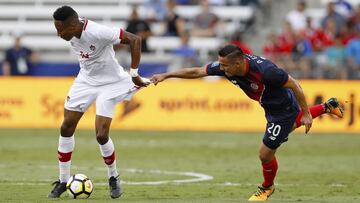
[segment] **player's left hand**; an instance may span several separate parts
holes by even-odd
[[[154,85],[157,85],[158,83],[163,81],[167,78],[165,74],[156,74],[154,75],[150,78],[150,80],[153,84],[154,82]]]
[[[145,80],[145,78],[142,78],[139,76],[135,77],[132,77],[132,80],[135,85],[139,87],[144,87],[148,86],[151,82],[150,80]]]
[[[310,113],[308,112],[304,113],[306,112],[304,112],[301,119],[301,122],[304,126],[305,124],[305,133],[307,134],[312,126],[312,117]]]

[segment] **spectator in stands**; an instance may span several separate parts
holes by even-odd
[[[349,18],[349,22],[352,27],[354,27],[358,24],[360,24],[360,4],[359,4],[356,9],[353,15]]]
[[[284,40],[281,40],[279,36],[278,36],[274,33],[270,33],[268,36],[268,40],[263,49],[265,55],[290,55],[293,47],[293,44],[284,43]]]
[[[280,35],[279,36],[280,41],[283,52],[291,53],[292,49],[294,45],[295,37],[295,33],[293,29],[292,28],[291,24],[288,22],[284,22],[282,31]]]
[[[3,64],[3,75],[8,76],[12,75],[15,76],[20,76],[29,75],[31,69],[33,65],[37,60],[37,56],[34,51],[30,50],[32,49],[26,47],[21,44],[21,37],[22,37],[21,33],[15,33],[14,36],[15,42],[14,46],[10,48],[5,51],[5,60]]]
[[[340,79],[346,79],[347,77],[347,72],[344,65],[345,63],[345,48],[340,37],[341,36],[336,36],[334,40],[334,44],[326,49],[325,51],[326,61],[327,62],[325,66],[321,67],[325,73],[325,78]]]
[[[309,78],[311,73],[311,62],[313,54],[312,48],[311,45],[310,40],[306,38],[304,33],[302,32],[297,32],[295,35],[295,42],[292,51],[292,58],[295,64],[296,68],[299,72],[299,77],[304,78]]]
[[[217,23],[218,25],[219,20],[217,16],[209,10],[209,4],[208,0],[201,0],[201,6],[202,10],[201,13],[196,16],[193,22],[192,36],[205,37],[215,37],[216,35]]]
[[[329,18],[325,23],[325,28],[324,26],[323,34],[324,34],[321,39],[322,41],[323,48],[325,48],[333,45],[335,36],[339,35],[338,34],[337,27],[335,19]]]
[[[335,3],[333,2],[329,2],[327,5],[327,12],[326,16],[322,19],[321,24],[324,29],[329,19],[331,19],[335,22],[336,28],[336,34],[339,34],[341,27],[345,22],[345,18],[343,16],[336,12],[335,7]]]
[[[268,36],[268,40],[263,48],[263,52],[267,59],[271,60],[277,63],[279,67],[287,68],[285,69],[290,72],[295,68],[295,63],[294,65],[292,58],[291,60],[291,55],[292,45],[286,44],[274,33],[270,33]]]
[[[332,0],[332,3],[333,1],[335,7],[335,11],[346,18],[348,18],[352,15],[353,9],[352,5],[347,1],[345,0]]]
[[[127,31],[131,33],[135,34],[141,37],[142,39],[142,52],[149,52],[149,50],[147,44],[147,38],[152,35],[152,33],[149,24],[144,20],[140,19],[138,13],[137,14],[137,9],[135,6],[132,11],[131,17],[128,23],[126,30]]]
[[[320,52],[324,51],[325,48],[331,46],[333,43],[334,38],[336,35],[336,28],[335,21],[332,19],[328,19],[325,25],[325,29],[316,29],[312,27],[311,26],[311,20],[312,19],[308,18],[307,29],[306,27],[305,33],[306,37],[310,40],[312,47],[315,52]]]
[[[306,27],[304,31],[305,36],[310,40],[312,47],[312,49],[316,52],[322,51],[323,49],[323,45],[322,41],[324,34],[323,30],[321,29],[317,29],[313,26],[312,21],[312,19],[309,15],[306,20]]]
[[[292,51],[293,55],[295,58],[306,57],[311,57],[313,52],[312,49],[312,47],[309,39],[306,38],[304,33],[302,32],[297,32],[295,35],[295,42]]]
[[[252,56],[252,51],[245,43],[242,39],[242,33],[240,31],[236,31],[233,35],[230,44],[232,44],[239,47],[242,51],[242,52],[246,54],[251,54]]]
[[[272,61],[278,61],[276,60],[278,53],[279,55],[282,51],[282,48],[281,48],[278,36],[274,33],[269,33],[267,37],[267,40],[263,48],[263,53],[266,57],[267,58]]]
[[[302,31],[306,28],[306,16],[307,18],[305,11],[306,7],[306,3],[304,0],[300,0],[297,4],[297,8],[296,9],[291,11],[288,13],[286,18],[287,22],[289,22],[292,28],[295,32]]]
[[[314,46],[314,42],[313,40],[315,37],[318,31],[313,24],[313,22],[312,17],[308,16],[306,18],[306,26],[304,30],[304,32],[305,36],[309,39],[312,45],[312,49],[313,47],[314,51],[316,51]]]
[[[195,65],[198,65],[198,57],[196,51],[193,47],[191,47],[189,43],[190,39],[190,34],[186,32],[183,32],[180,37],[181,43],[180,47],[177,48],[172,51],[172,53],[176,56],[178,56],[180,60],[177,64],[180,67],[191,67]]]
[[[147,0],[145,4],[146,10],[144,11],[146,11],[145,15],[147,19],[148,20],[152,22],[160,22],[164,20],[165,20],[167,10],[166,5],[167,0]]]
[[[354,38],[355,38],[355,33],[351,30],[353,30],[350,22],[348,20],[348,22],[344,24],[341,28],[339,35],[341,41],[343,45],[347,45],[350,40]]]
[[[176,5],[176,1],[174,0],[168,0],[167,3],[167,11],[166,15],[165,20],[166,27],[165,36],[180,36],[184,31],[185,24],[183,19],[178,15],[176,14],[175,9]]]
[[[360,24],[359,24],[355,26],[356,34],[356,38],[352,39],[348,44],[346,47],[345,53],[347,62],[349,66],[349,75],[350,79],[360,79]]]

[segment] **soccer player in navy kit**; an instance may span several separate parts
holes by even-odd
[[[312,125],[312,119],[317,117],[322,114],[327,113],[333,114],[340,118],[343,117],[343,110],[336,98],[331,98],[325,103],[313,106],[309,108],[306,102],[303,91],[298,82],[284,71],[268,60],[257,56],[244,54],[240,48],[232,45],[227,45],[218,52],[218,61],[208,64],[203,67],[199,67],[187,68],[172,72],[154,75],[151,80],[155,85],[164,80],[170,78],[183,78],[188,79],[199,78],[211,75],[224,76],[235,85],[241,88],[249,98],[258,101],[265,111],[265,115],[267,120],[267,125],[261,146],[259,152],[259,157],[262,163],[264,182],[259,186],[257,191],[250,197],[249,201],[265,201],[275,191],[274,181],[278,167],[275,155],[277,149],[282,143],[287,141],[289,133],[301,125],[305,125],[305,133],[309,131]]]

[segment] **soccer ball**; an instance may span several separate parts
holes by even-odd
[[[86,175],[82,174],[76,174],[72,176],[71,176],[66,185],[67,191],[69,195],[75,199],[78,198],[83,199],[88,198],[91,194],[93,190],[93,184],[92,182]]]

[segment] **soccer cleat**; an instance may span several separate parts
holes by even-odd
[[[330,98],[329,100],[324,103],[325,107],[325,112],[331,114],[335,115],[340,118],[342,118],[344,113],[344,109],[343,108],[339,102],[336,98]]]
[[[48,198],[59,198],[63,192],[64,193],[66,190],[66,182],[61,183],[60,180],[58,180],[51,184],[54,185],[55,185],[52,191],[48,194]]]
[[[109,180],[110,194],[111,198],[116,199],[114,198],[119,198],[122,194],[122,189],[121,191],[119,176],[115,177],[113,175],[112,178],[111,176]]]
[[[258,186],[258,190],[249,198],[249,201],[265,201],[274,193],[275,189],[274,185],[271,186],[267,188],[266,188],[262,186]]]

